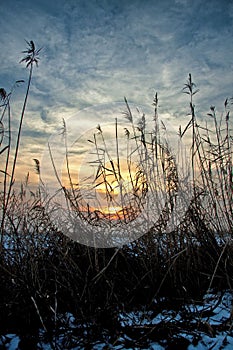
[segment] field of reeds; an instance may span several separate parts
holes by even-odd
[[[39,159],[34,161],[39,180],[38,188],[31,189],[27,179],[18,188],[15,183],[15,174],[22,130],[34,67],[38,62],[40,52],[31,41],[23,59],[29,70],[26,93],[19,118],[19,128],[13,141],[11,107],[16,86],[25,82],[17,81],[10,92],[0,89],[1,105],[0,128],[1,186],[0,289],[0,339],[3,345],[7,340],[1,334],[17,333],[21,340],[20,349],[42,349],[39,345],[42,335],[51,349],[93,348],[95,341],[105,341],[107,349],[115,346],[120,349],[131,348],[149,348],[149,341],[172,342],[182,326],[186,333],[197,335],[198,330],[209,334],[224,330],[230,332],[233,324],[231,308],[228,319],[214,327],[208,320],[202,321],[203,314],[210,315],[221,302],[225,290],[232,292],[233,284],[233,214],[233,187],[231,99],[226,98],[221,116],[217,114],[214,105],[210,109],[205,124],[196,116],[194,101],[198,92],[190,74],[183,90],[187,97],[188,114],[186,127],[177,129],[179,146],[185,138],[189,140],[189,149],[179,148],[179,154],[174,154],[166,133],[166,125],[160,122],[157,93],[153,101],[152,117],[143,115],[136,119],[125,97],[125,118],[130,127],[124,129],[126,143],[129,147],[124,162],[128,175],[127,189],[123,181],[121,154],[118,139],[120,128],[116,120],[114,128],[114,158],[105,138],[104,131],[99,124],[91,142],[95,152],[96,173],[90,191],[104,188],[106,205],[104,211],[97,197],[95,204],[90,205],[84,196],[81,185],[74,182],[70,171],[69,148],[65,151],[67,183],[65,187],[57,172],[52,147],[49,150],[55,176],[67,206],[63,216],[59,215],[61,226],[57,225],[54,214],[63,210],[56,201],[51,199],[41,176]],[[140,312],[148,321],[139,325],[134,317],[125,325],[121,318],[131,312]],[[168,316],[165,310],[182,311],[182,320]],[[215,295],[215,304],[205,304],[204,296],[211,293]],[[165,316],[155,325],[149,320],[162,312]],[[145,225],[146,215],[150,216],[150,228],[145,232],[139,232]],[[184,305],[203,305],[203,309],[192,312]],[[153,121],[153,129],[147,130],[147,117]],[[117,242],[114,235],[104,235],[117,227]],[[71,222],[82,231],[73,234]],[[126,239],[126,230],[136,231]],[[65,121],[63,127],[64,138],[67,138]],[[113,214],[109,207],[117,208]],[[139,220],[142,212],[144,223]],[[81,234],[89,238],[80,239]],[[93,243],[93,236],[98,244]],[[121,229],[125,234],[120,236]]]

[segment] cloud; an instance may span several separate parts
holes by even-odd
[[[185,117],[188,107],[187,97],[182,92],[182,88],[190,72],[201,91],[195,99],[199,113],[202,117],[211,104],[222,105],[226,97],[232,95],[233,7],[227,0],[206,2],[186,0],[142,1],[137,0],[119,1],[108,1],[60,0],[52,4],[44,0],[33,2],[25,0],[11,1],[0,4],[2,34],[0,40],[1,49],[0,56],[1,66],[0,83],[8,88],[17,79],[27,79],[28,71],[18,64],[25,46],[24,39],[33,40],[42,48],[40,66],[34,70],[29,102],[24,126],[31,137],[40,144],[60,125],[62,118],[68,118],[78,111],[89,106],[120,101],[126,96],[131,103],[151,105],[154,93],[158,90],[161,113],[169,113],[180,120]],[[17,107],[23,97],[18,92],[15,96],[15,103]],[[39,131],[36,137],[33,127]]]

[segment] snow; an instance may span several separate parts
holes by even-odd
[[[190,345],[187,349],[188,350],[204,350],[209,349],[214,350],[218,350],[222,349],[227,350],[232,350],[233,348],[233,337],[221,334],[214,338],[212,338],[206,335],[203,335],[203,337],[201,341],[197,344],[197,346]]]
[[[0,337],[0,347],[1,345],[4,350],[4,344],[6,344],[5,347],[6,345],[5,349],[10,350],[16,350],[18,349],[18,345],[20,340],[19,336],[18,336],[15,334],[8,334],[5,336]]]
[[[232,317],[233,305],[233,293],[229,290],[221,294],[207,293],[201,302],[185,305],[183,309],[177,311],[173,310],[164,310],[156,315],[151,311],[134,311],[126,313],[119,313],[119,320],[124,333],[124,327],[132,327],[155,326],[161,323],[169,325],[177,323],[185,325],[185,318],[188,314],[189,323],[195,325],[195,322],[206,327],[206,332],[203,331],[203,327],[188,331],[189,328],[179,330],[171,340],[178,343],[183,341],[187,350],[203,350],[207,349],[216,350],[233,350],[233,321]],[[110,341],[98,340],[92,346],[92,350],[113,349],[118,350],[127,348],[128,350],[143,349],[138,347],[131,347],[135,341],[125,334],[121,334],[113,346]],[[19,350],[20,337],[16,334],[8,334],[0,336],[0,347],[9,350]],[[148,347],[144,349],[159,350],[165,350],[167,347],[167,340],[163,339],[158,342],[148,341]],[[41,341],[38,345],[38,349],[47,350],[52,350],[53,345],[43,342],[44,331],[40,330],[40,337]],[[72,329],[80,327],[75,323],[75,319],[71,313],[67,313],[65,317],[70,326],[70,333],[72,336]],[[67,327],[65,335],[61,328],[61,335],[56,338],[56,343],[62,347],[66,342]],[[77,340],[70,349],[75,350],[80,350],[84,348]],[[124,346],[127,342],[127,347]],[[179,344],[176,348],[179,349]]]

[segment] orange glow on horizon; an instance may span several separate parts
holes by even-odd
[[[141,211],[142,200],[145,183],[145,178],[142,172],[135,166],[128,169],[126,162],[122,162],[120,171],[112,171],[110,164],[105,164],[101,170],[98,168],[93,174],[93,176],[85,176],[74,187],[77,194],[78,194],[76,204],[73,209],[78,211],[87,221],[95,223],[100,220],[104,220],[116,222],[122,221],[127,222],[131,221],[137,217]],[[63,184],[66,189],[72,193],[71,186],[66,175],[63,179]],[[68,183],[68,187],[64,185]]]

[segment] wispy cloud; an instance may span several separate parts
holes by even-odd
[[[0,58],[1,63],[0,84],[8,88],[17,79],[26,79],[27,71],[18,64],[25,44],[23,39],[34,40],[37,45],[43,46],[40,65],[34,71],[30,100],[24,126],[28,138],[28,150],[30,142],[44,143],[47,136],[61,123],[62,117],[67,118],[77,111],[89,106],[120,101],[126,96],[132,103],[150,105],[155,91],[159,92],[161,113],[169,113],[182,121],[185,111],[186,97],[180,92],[190,71],[202,92],[196,98],[200,114],[204,114],[211,104],[221,105],[226,97],[232,94],[233,14],[232,4],[228,0],[206,2],[186,0],[144,1],[135,0],[121,1],[71,1],[60,0],[52,5],[43,0],[39,0],[35,3],[30,1],[11,1],[0,2],[1,19]],[[16,93],[16,104],[18,109],[20,96]],[[93,125],[97,118],[93,115]]]

